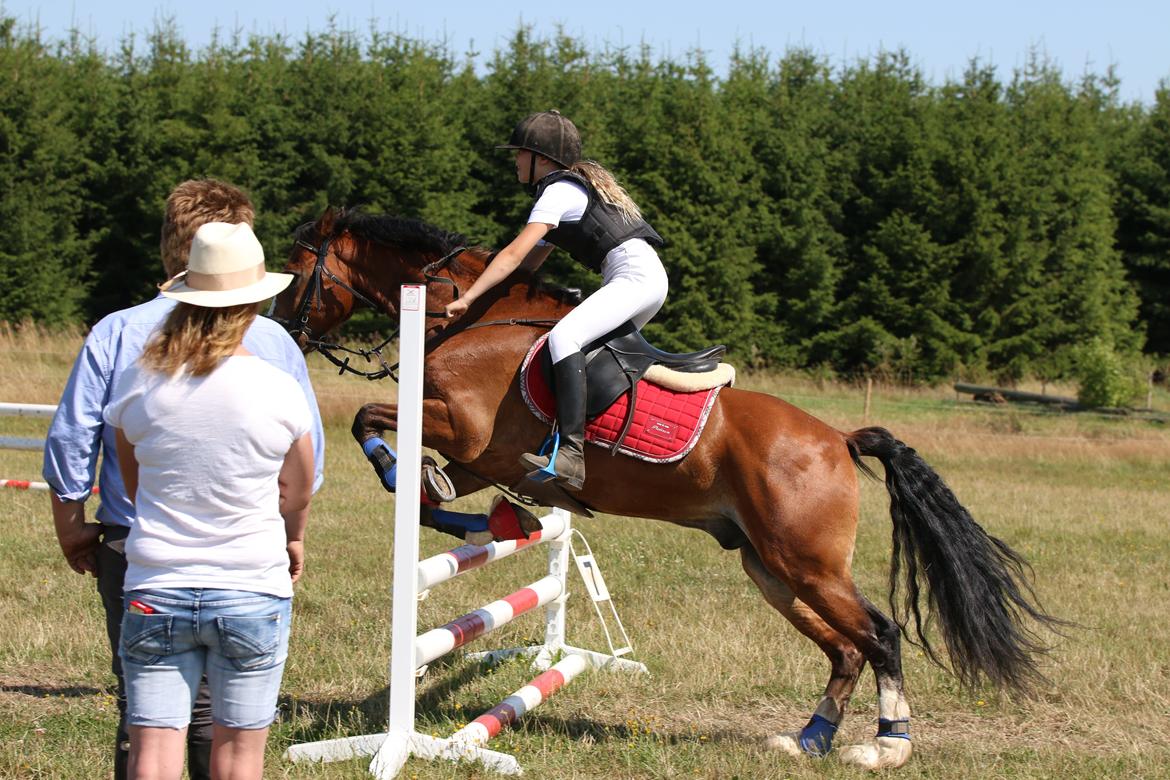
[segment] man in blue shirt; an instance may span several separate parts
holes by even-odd
[[[102,412],[121,373],[136,362],[151,334],[166,318],[176,303],[161,296],[143,304],[110,314],[94,326],[78,356],[47,435],[42,476],[50,487],[55,531],[66,560],[76,572],[95,575],[106,615],[106,625],[112,656],[112,669],[118,680],[118,704],[121,715],[115,753],[115,780],[125,780],[128,754],[124,688],[119,650],[123,606],[122,587],[126,566],[123,548],[136,512],[121,479],[113,431],[103,424]],[[191,180],[179,185],[168,197],[161,242],[163,260],[168,279],[184,271],[194,231],[207,222],[253,223],[253,207],[245,194],[233,186],[213,180]],[[324,440],[318,408],[302,353],[288,334],[270,319],[258,318],[244,337],[244,348],[293,376],[303,389],[313,417],[312,435],[316,468],[314,491],[322,484]],[[192,780],[210,780],[211,714],[205,685],[196,701],[188,736],[188,772]],[[84,503],[95,481],[99,451],[102,455],[99,480],[100,504],[96,514],[97,523],[86,522]]]

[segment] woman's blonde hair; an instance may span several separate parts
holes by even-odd
[[[157,333],[146,346],[141,359],[146,367],[168,375],[175,375],[185,368],[190,375],[198,377],[211,374],[223,358],[231,355],[241,343],[246,332],[258,313],[258,304],[252,303],[226,307],[205,307],[179,302]]]
[[[605,202],[617,208],[622,217],[630,224],[639,221],[642,216],[639,208],[626,191],[616,180],[611,173],[598,162],[591,160],[579,160],[571,166],[569,170],[582,176]]]

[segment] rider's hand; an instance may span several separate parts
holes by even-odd
[[[471,305],[464,296],[453,301],[445,306],[445,313],[448,318],[456,318],[464,314]]]

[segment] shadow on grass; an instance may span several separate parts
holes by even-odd
[[[358,701],[315,701],[282,696],[280,706],[288,726],[286,737],[294,744],[381,733],[387,730],[389,687]],[[724,730],[711,731],[646,730],[646,725],[598,718],[566,718],[546,716],[535,710],[513,726],[535,732],[562,736],[570,740],[601,743],[612,741],[626,742],[637,741],[671,745],[726,741],[743,742],[743,733]],[[464,705],[456,705],[450,695],[485,674],[488,665],[453,659],[434,662],[429,671],[437,680],[420,693],[416,701],[416,730],[430,732],[432,726],[441,731],[437,736],[451,736],[441,730],[454,731],[458,724],[467,722],[500,703],[498,699],[476,698]]]
[[[385,731],[388,723],[388,706],[389,688],[385,687],[362,700],[338,701],[317,701],[281,696],[279,707],[291,725],[288,735],[293,743],[309,742]],[[482,675],[486,667],[474,663],[465,665],[456,673],[452,673],[452,668],[460,663],[457,659],[442,659],[430,665],[431,674],[441,678],[422,693],[416,701],[417,716],[434,719],[458,717],[457,709],[440,704],[454,691]]]
[[[0,685],[0,693],[16,693],[41,698],[79,698],[101,694],[109,693],[109,689],[86,686],[54,686],[32,685]]]

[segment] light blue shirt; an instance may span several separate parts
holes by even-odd
[[[114,428],[104,425],[102,413],[122,372],[138,360],[150,336],[172,311],[176,302],[160,295],[152,301],[105,316],[91,331],[75,363],[47,435],[42,476],[60,500],[85,501],[91,494],[99,451],[103,454],[100,470],[100,505],[95,517],[104,524],[130,526],[135,518],[134,507],[126,494],[117,459]],[[317,402],[310,383],[304,357],[290,336],[274,321],[258,316],[243,338],[244,348],[292,376],[303,390],[311,412],[315,464],[314,493],[323,482],[324,438]]]

